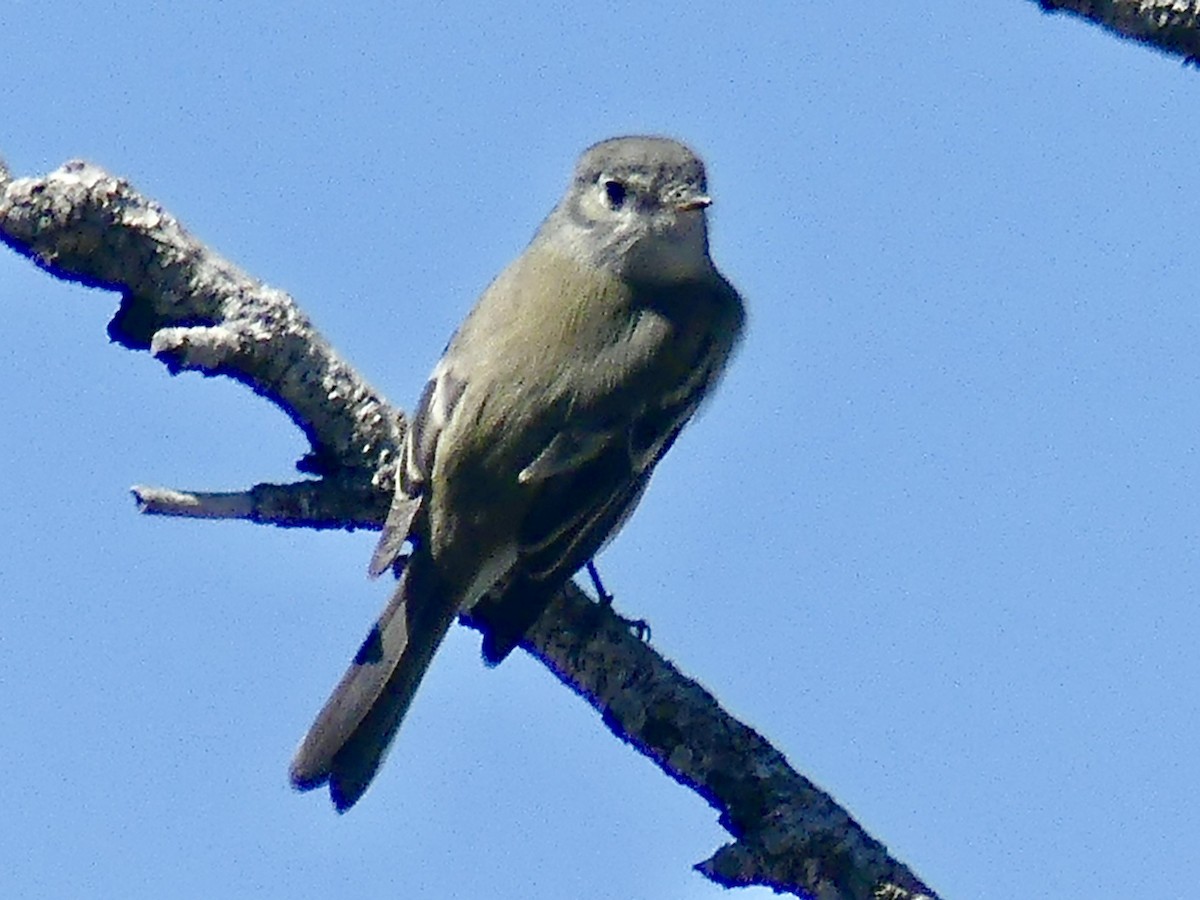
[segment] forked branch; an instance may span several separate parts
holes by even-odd
[[[257,281],[194,239],[169,213],[121,180],[85,163],[73,162],[45,177],[14,180],[0,167],[0,239],[56,277],[118,291],[122,300],[108,330],[112,339],[131,349],[147,349],[174,373],[185,369],[236,378],[283,409],[306,435],[312,448],[297,467],[315,478],[224,493],[138,487],[133,491],[142,512],[206,518],[234,518],[294,527],[378,528],[385,517],[392,487],[392,467],[405,419],[336,354],[290,297]],[[763,885],[799,896],[845,900],[935,898],[935,894],[823,792],[797,772],[764,738],[723,711],[714,697],[631,634],[625,622],[570,583],[521,644],[599,712],[610,729],[712,805],[734,840],[696,868],[726,886]]]

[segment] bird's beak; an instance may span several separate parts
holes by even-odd
[[[692,211],[705,209],[713,203],[712,198],[703,194],[699,194],[685,198],[676,204],[677,211]]]

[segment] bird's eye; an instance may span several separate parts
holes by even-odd
[[[603,185],[608,203],[612,209],[619,209],[625,201],[627,196],[627,188],[622,182],[610,179],[603,182]]]

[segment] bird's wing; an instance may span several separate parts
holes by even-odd
[[[689,352],[674,357],[675,380],[657,393],[642,393],[638,405],[599,421],[557,434],[521,474],[521,479],[536,491],[519,526],[519,561],[507,580],[475,605],[474,613],[487,624],[483,647],[484,660],[495,665],[506,656],[538,618],[560,586],[612,539],[640,502],[657,462],[665,455],[722,372],[729,355],[728,346],[715,351],[708,338],[686,343]]]
[[[376,577],[392,566],[400,555],[404,543],[418,525],[419,516],[424,510],[425,487],[432,471],[439,439],[462,396],[466,383],[444,358],[435,369],[425,386],[404,438],[397,467],[396,488],[387,519],[368,568],[371,577]]]
[[[512,651],[548,605],[555,592],[617,533],[642,498],[657,461],[666,453],[694,411],[696,402],[669,410],[658,408],[626,423],[618,432],[608,432],[609,440],[592,456],[572,455],[572,466],[558,465],[535,485],[538,495],[520,524],[518,562],[506,582],[475,605],[473,613],[487,624],[482,653],[488,664],[498,664]],[[581,442],[571,439],[570,446],[581,446]],[[557,455],[560,463],[568,457]]]
[[[518,474],[518,481],[523,484],[540,483],[558,475],[576,470],[587,465],[607,448],[613,441],[613,434],[604,431],[584,430],[576,428],[558,432],[535,459]]]

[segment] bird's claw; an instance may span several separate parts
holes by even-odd
[[[597,600],[602,606],[611,607],[613,603],[614,596],[606,590],[600,577],[594,561],[590,560],[586,563],[586,569],[592,582],[597,594]]]
[[[594,561],[589,560],[586,565],[586,569],[591,579],[597,595],[597,602],[602,607],[612,610],[614,598],[613,594],[606,590],[601,580]],[[639,619],[628,619],[614,612],[613,613],[624,625],[628,630],[635,634],[639,642],[649,642],[651,634],[651,627],[647,621]]]

